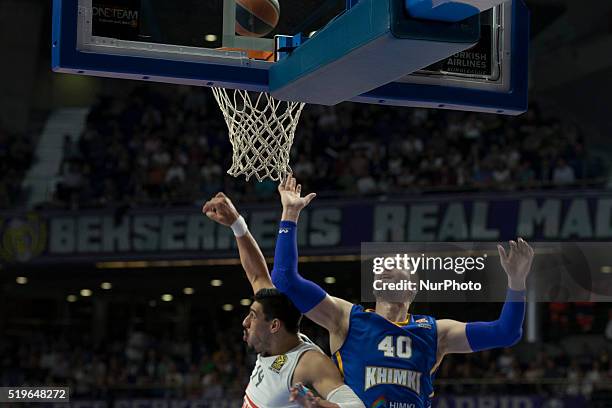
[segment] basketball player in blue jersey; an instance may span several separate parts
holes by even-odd
[[[331,296],[316,284],[298,275],[297,226],[300,211],[308,205],[315,195],[301,196],[301,187],[292,176],[279,185],[283,210],[276,247],[272,281],[279,290],[287,295],[303,314],[329,331],[330,346],[334,359],[344,376],[345,383],[354,390],[367,407],[390,408],[429,408],[433,394],[432,376],[445,355],[452,353],[468,353],[513,345],[521,339],[525,308],[525,283],[531,267],[534,251],[524,240],[510,241],[508,254],[500,244],[498,248],[502,266],[508,277],[509,289],[499,319],[495,321],[465,323],[448,319],[437,320],[429,316],[412,316],[407,313],[415,294],[408,291],[393,299],[376,296],[376,310],[369,311],[342,299]],[[383,278],[392,281],[399,279],[410,279],[408,272],[392,271]]]
[[[220,193],[204,205],[202,211],[211,219],[232,229],[236,238],[242,264],[254,293],[254,301],[243,323],[245,343],[259,354],[244,396],[243,408],[296,408],[300,406],[320,406],[326,408],[364,408],[363,404],[351,389],[344,384],[342,377],[332,360],[307,338],[298,331],[302,314],[286,296],[275,289],[272,283],[265,260],[258,245],[248,230],[246,223],[226,196]],[[326,398],[316,397],[310,393],[306,397],[304,383]]]

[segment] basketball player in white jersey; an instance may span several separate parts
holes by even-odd
[[[325,354],[305,336],[298,332],[302,315],[289,299],[273,287],[263,254],[248,229],[246,224],[229,199],[222,192],[204,204],[202,211],[211,219],[232,229],[236,238],[242,265],[251,284],[255,295],[247,317],[243,320],[244,340],[250,348],[258,353],[257,361],[245,393],[243,408],[288,408],[301,406],[327,408],[364,408],[363,403],[349,387],[344,384],[342,376],[330,358]],[[325,399],[316,396],[302,385],[305,384]]]

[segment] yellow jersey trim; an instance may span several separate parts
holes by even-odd
[[[337,361],[339,370],[342,376],[344,377],[343,365],[342,358],[339,350],[335,354]]]
[[[385,318],[386,320],[395,325],[399,327],[402,327],[409,324],[411,319],[411,314],[409,313],[408,312],[407,317],[404,321],[401,321],[397,322],[391,321]],[[376,313],[374,309],[365,309],[366,312],[375,313]]]

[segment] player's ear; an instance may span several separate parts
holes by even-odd
[[[271,333],[276,333],[280,331],[281,327],[281,322],[280,320],[275,318],[270,322],[270,329]]]

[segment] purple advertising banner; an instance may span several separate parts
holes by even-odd
[[[301,255],[326,255],[359,254],[361,242],[428,242],[505,241],[520,236],[529,241],[606,241],[612,239],[612,193],[592,192],[579,193],[545,192],[526,194],[509,193],[441,195],[373,200],[316,200],[300,217],[299,242]],[[87,263],[109,261],[235,258],[237,254],[232,233],[228,228],[214,223],[201,214],[199,206],[117,211],[110,210],[57,212],[0,213],[0,262],[9,265],[23,264],[42,265],[57,262]],[[281,205],[242,206],[236,203],[239,210],[244,214],[253,235],[266,254],[273,254]]]

